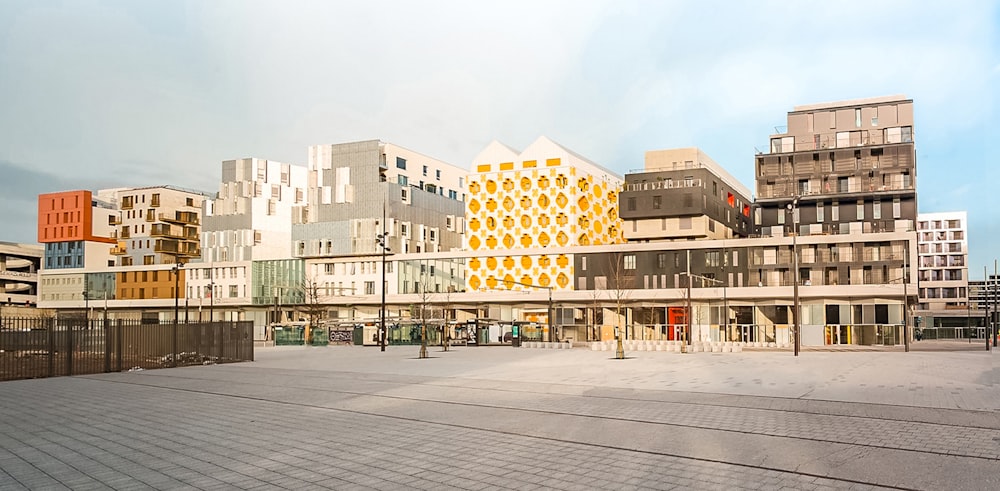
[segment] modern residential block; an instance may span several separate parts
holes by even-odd
[[[629,241],[687,240],[692,239],[718,239],[749,236],[753,230],[751,218],[752,195],[750,191],[701,150],[697,148],[646,151],[644,170],[626,174],[624,187],[620,197],[622,218],[624,222],[624,237]]]

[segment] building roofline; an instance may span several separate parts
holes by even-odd
[[[866,98],[854,99],[811,104],[794,106],[790,113],[809,111],[813,111],[823,109],[830,109],[879,104],[890,102],[908,102],[912,104],[913,100],[904,95],[900,94],[901,95],[881,96]]]

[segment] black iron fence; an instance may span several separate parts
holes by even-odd
[[[10,380],[180,366],[249,361],[254,360],[253,343],[253,323],[249,321],[188,323],[159,322],[74,318],[0,317],[0,380]]]

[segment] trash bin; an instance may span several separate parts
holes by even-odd
[[[312,341],[311,346],[327,346],[329,343],[329,336],[327,328],[312,328],[311,330]]]

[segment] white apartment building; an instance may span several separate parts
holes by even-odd
[[[967,213],[963,211],[955,212],[923,213],[918,215],[917,225],[918,243],[918,259],[916,263],[919,285],[916,315],[921,318],[922,328],[945,328],[966,327],[970,316],[968,262],[968,227]]]

